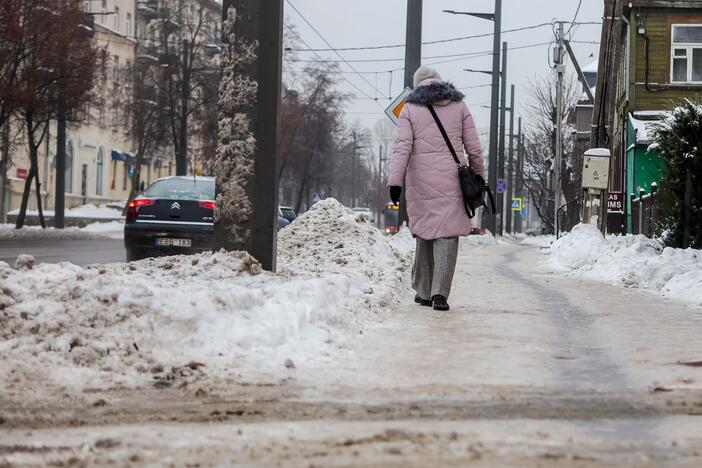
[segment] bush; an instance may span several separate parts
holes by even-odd
[[[651,148],[659,153],[667,166],[659,185],[662,213],[659,231],[667,232],[666,241],[670,246],[684,248],[689,247],[702,248],[702,106],[687,101],[685,105],[675,109],[669,117],[652,131],[653,141]]]

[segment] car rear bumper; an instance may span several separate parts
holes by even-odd
[[[142,223],[134,222],[125,225],[124,234],[124,244],[128,250],[146,255],[167,255],[207,251],[212,250],[214,229],[213,224],[190,225],[149,223]],[[191,247],[155,246],[156,238],[166,238],[189,239],[193,242]]]

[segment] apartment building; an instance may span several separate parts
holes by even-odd
[[[124,123],[124,108],[115,104],[114,95],[135,93],[131,83],[118,71],[141,66],[151,66],[165,74],[169,61],[180,60],[183,41],[190,39],[197,42],[198,54],[211,70],[218,69],[219,36],[221,24],[221,5],[213,0],[85,0],[84,9],[91,21],[96,43],[106,51],[106,60],[96,84],[96,97],[85,109],[85,118],[76,123],[69,123],[67,131],[66,188],[65,199],[67,208],[87,203],[102,203],[127,200],[131,187],[130,177],[135,165],[136,144]],[[39,155],[43,207],[50,211],[54,205],[56,128],[52,123]],[[19,208],[25,180],[29,166],[26,147],[21,143],[13,146],[12,165],[8,173],[9,187],[6,210],[10,211]],[[157,178],[175,173],[174,156],[164,135],[164,142],[156,152],[144,156],[141,173],[142,183],[147,185]],[[205,145],[200,140],[198,131],[194,131],[188,143],[189,155],[192,159],[188,172],[200,172],[202,165],[197,163]],[[196,36],[191,29],[198,21],[202,24]],[[30,197],[29,209],[35,209],[35,194]],[[167,108],[168,103],[155,98],[157,105]],[[133,99],[149,99],[142,94],[133,95]],[[167,41],[172,47],[167,55],[164,45]]]

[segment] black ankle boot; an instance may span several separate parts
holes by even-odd
[[[414,302],[422,306],[431,307],[432,305],[432,301],[427,299],[422,299],[419,295],[415,295]]]
[[[449,306],[445,297],[440,295],[436,295],[432,297],[433,309],[436,310],[443,311],[447,311],[449,310]]]

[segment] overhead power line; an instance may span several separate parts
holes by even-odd
[[[422,57],[422,60],[440,59],[447,58],[458,58],[455,60],[451,60],[435,62],[432,64],[446,63],[467,58],[480,57],[493,55],[494,51],[480,51],[478,52],[463,53],[432,56],[428,56]],[[404,61],[404,58],[387,58],[385,59],[361,59],[343,60],[344,63],[352,62],[355,63],[391,62]],[[549,44],[549,42],[539,42],[541,43],[530,44],[522,46],[509,47],[508,50],[516,50],[540,46]],[[321,60],[307,59],[285,59],[289,62],[315,63]],[[341,60],[329,59],[321,61],[325,62],[342,62]],[[387,70],[384,71],[391,71],[402,70],[403,68],[399,69]]]
[[[348,47],[340,48],[309,48],[305,49],[299,48],[289,48],[285,50],[300,52],[317,52],[340,51],[378,50],[383,49],[403,48],[406,45],[404,44],[399,44],[368,46]],[[422,42],[422,45],[429,45],[453,42],[492,36],[494,32],[436,40]],[[549,23],[541,23],[524,27],[511,29],[502,31],[502,34],[535,29],[553,25],[550,21]],[[590,25],[594,24],[599,25],[602,23],[596,22],[587,22],[575,23],[574,21],[573,25]]]
[[[360,93],[368,99],[373,99],[372,97],[354,83],[349,80],[344,76],[336,70],[332,69],[331,72],[335,74],[350,85]],[[306,41],[293,29],[287,25],[286,26],[290,32],[297,36],[297,37],[302,43],[307,45]],[[318,54],[316,54],[319,59],[318,63],[323,63],[331,65],[332,62],[325,60]]]
[[[329,50],[334,52],[339,58],[342,63],[344,63],[353,71],[368,85],[373,89],[374,89],[379,96],[383,96],[383,92],[381,91],[372,83],[364,76],[356,70],[354,66],[349,63],[339,52],[312,24],[295,6],[290,0],[286,0],[287,3],[300,17],[319,37],[329,48]]]

